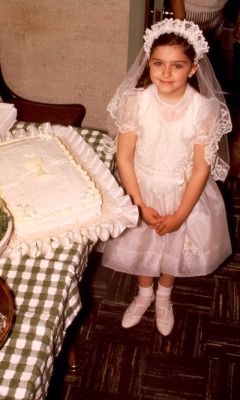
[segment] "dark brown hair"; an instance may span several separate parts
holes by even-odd
[[[171,34],[164,34],[155,39],[152,45],[150,53],[150,58],[152,54],[156,47],[160,46],[169,45],[167,46],[180,45],[182,48],[184,53],[190,60],[193,64],[196,55],[195,51],[192,45],[190,45],[188,41],[184,38],[180,36],[173,33],[169,33]],[[152,83],[150,77],[149,64],[148,60],[142,74],[137,83],[136,88],[146,88]]]

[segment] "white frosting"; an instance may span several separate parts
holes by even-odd
[[[41,239],[38,234],[26,236],[17,240],[16,235],[12,236],[5,251],[0,258],[2,263],[7,257],[12,259],[12,262],[18,262],[21,257],[26,256],[34,258],[39,256],[43,256],[47,259],[52,259],[56,248],[61,245],[66,249],[71,249],[76,242],[80,252],[89,240],[94,243],[99,239],[103,241],[108,240],[110,236],[115,237],[119,236],[126,228],[131,228],[137,225],[138,217],[138,208],[132,204],[129,196],[125,195],[108,168],[100,159],[93,149],[73,127],[66,127],[44,123],[38,127],[34,124],[29,124],[25,130],[23,127],[24,123],[19,123],[16,129],[12,132],[6,131],[2,140],[7,143],[17,139],[29,138],[41,135],[50,135],[58,137],[65,147],[75,159],[76,163],[81,165],[82,167],[96,184],[101,193],[103,201],[102,210],[101,214],[88,219],[83,222],[60,227],[56,226],[50,231],[45,232],[45,236],[41,231]],[[105,154],[112,153],[115,146],[111,139],[107,135],[103,135],[103,139],[101,145]],[[34,161],[30,163],[36,166],[41,166],[40,176],[49,172],[43,165],[39,157],[33,157]],[[10,163],[6,163],[4,173],[9,167]],[[1,159],[1,149],[0,151],[0,161]]]
[[[0,144],[0,171],[5,172],[0,174],[0,195],[5,201],[14,219],[14,239],[23,241],[30,238],[41,239],[66,227],[78,224],[80,226],[84,221],[101,214],[102,200],[101,194],[94,183],[80,165],[76,163],[72,156],[58,137],[47,134],[38,134],[37,136],[14,139]]]

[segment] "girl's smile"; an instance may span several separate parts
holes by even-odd
[[[192,76],[197,71],[197,66],[192,64],[191,60],[187,57],[179,45],[163,46],[159,46],[155,48],[149,60],[150,76],[152,83],[156,85],[159,96],[165,101],[171,104],[178,102],[181,99],[185,92],[188,78]]]

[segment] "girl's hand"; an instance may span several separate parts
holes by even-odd
[[[206,184],[210,171],[210,167],[205,160],[205,145],[195,144],[194,148],[193,167],[191,176],[189,180],[184,194],[181,202],[178,208],[173,215],[168,215],[161,217],[158,223],[155,227],[156,232],[161,236],[167,233],[170,233],[176,231],[180,228],[184,221],[186,221],[196,204],[198,202]]]
[[[141,217],[147,225],[148,225],[152,228],[155,228],[156,224],[158,224],[161,217],[160,216],[158,212],[154,209],[150,207],[145,206],[141,206],[140,209],[140,213]]]
[[[158,222],[154,227],[156,232],[161,236],[165,235],[163,234],[174,232],[178,230],[181,226],[183,222],[184,221],[180,221],[175,214],[173,215],[168,215],[160,218]]]

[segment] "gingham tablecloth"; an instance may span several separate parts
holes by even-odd
[[[54,249],[47,259],[39,257],[35,259],[26,257],[18,261],[0,258],[0,276],[9,286],[14,296],[16,316],[10,336],[0,351],[0,399],[11,400],[30,400],[45,399],[53,369],[54,361],[60,350],[63,342],[66,330],[81,309],[81,301],[78,288],[78,284],[86,265],[89,253],[95,243],[85,239],[82,244],[74,244],[67,250],[61,247]],[[104,151],[104,134],[98,131],[86,129],[76,129],[94,149],[109,169],[113,164],[113,155]],[[17,129],[26,128],[27,123],[16,123],[13,128]]]

